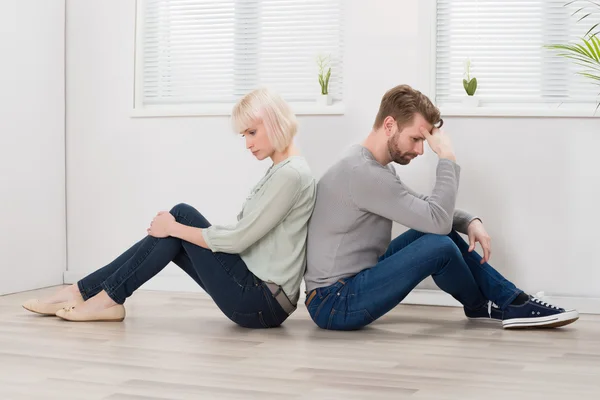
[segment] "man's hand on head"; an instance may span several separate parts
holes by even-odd
[[[456,160],[453,149],[451,141],[449,135],[437,128],[432,129],[431,133],[425,128],[421,127],[420,130],[421,134],[423,134],[427,141],[431,149],[437,154],[439,158],[445,158],[455,162]]]

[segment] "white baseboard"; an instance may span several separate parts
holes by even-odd
[[[205,293],[203,289],[192,279],[183,273],[179,274],[165,274],[161,273],[145,283],[140,289],[146,290],[169,291]],[[64,284],[72,284],[83,278],[87,274],[75,271],[66,271],[64,274]]]
[[[141,289],[148,290],[171,291],[205,293],[192,279],[182,273],[180,274],[160,274],[155,277],[144,284]],[[424,305],[437,306],[461,307],[460,303],[449,295],[439,290],[423,289],[414,289],[402,302],[402,304]],[[544,300],[552,304],[568,309],[575,309],[584,314],[600,314],[600,298],[584,297],[574,297],[545,295]],[[73,284],[86,275],[75,271],[66,271],[64,274],[64,284]],[[300,296],[299,302],[304,302],[305,295],[302,289]]]

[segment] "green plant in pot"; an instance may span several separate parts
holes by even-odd
[[[579,66],[583,68],[577,73],[587,78],[591,84],[600,86],[600,22],[593,24],[587,31],[586,34],[581,37],[577,43],[559,44],[555,44],[544,46],[547,48],[558,51],[557,55],[574,61]],[[591,17],[600,16],[600,1],[580,0],[575,0],[565,4],[565,7],[577,3],[581,3],[582,7],[573,13],[573,16],[583,15],[578,19],[578,23]],[[600,105],[600,100],[598,100],[596,105],[595,112],[597,112]]]
[[[477,107],[479,104],[479,99],[474,96],[477,89],[477,79],[471,76],[471,60],[467,59],[464,66],[465,70],[465,77],[463,80],[463,86],[467,94],[467,97],[463,99],[463,104],[473,107]]]
[[[320,55],[317,57],[318,75],[318,79],[321,89],[320,94],[317,99],[317,103],[324,105],[331,105],[332,101],[331,95],[329,93],[329,85],[331,74],[331,56],[326,56]]]

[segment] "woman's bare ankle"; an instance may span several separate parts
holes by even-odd
[[[83,302],[84,300],[77,284],[72,284],[67,288],[69,291],[71,295],[71,299],[69,301]]]
[[[63,288],[57,292],[53,295],[46,298],[41,301],[44,303],[51,304],[65,302],[82,302],[83,299],[76,283],[67,287]]]

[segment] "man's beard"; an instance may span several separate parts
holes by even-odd
[[[397,132],[389,138],[387,143],[388,145],[388,150],[391,160],[401,165],[405,165],[409,164],[412,159],[419,155],[417,154],[408,152],[402,153],[397,144],[397,138],[398,132]]]

